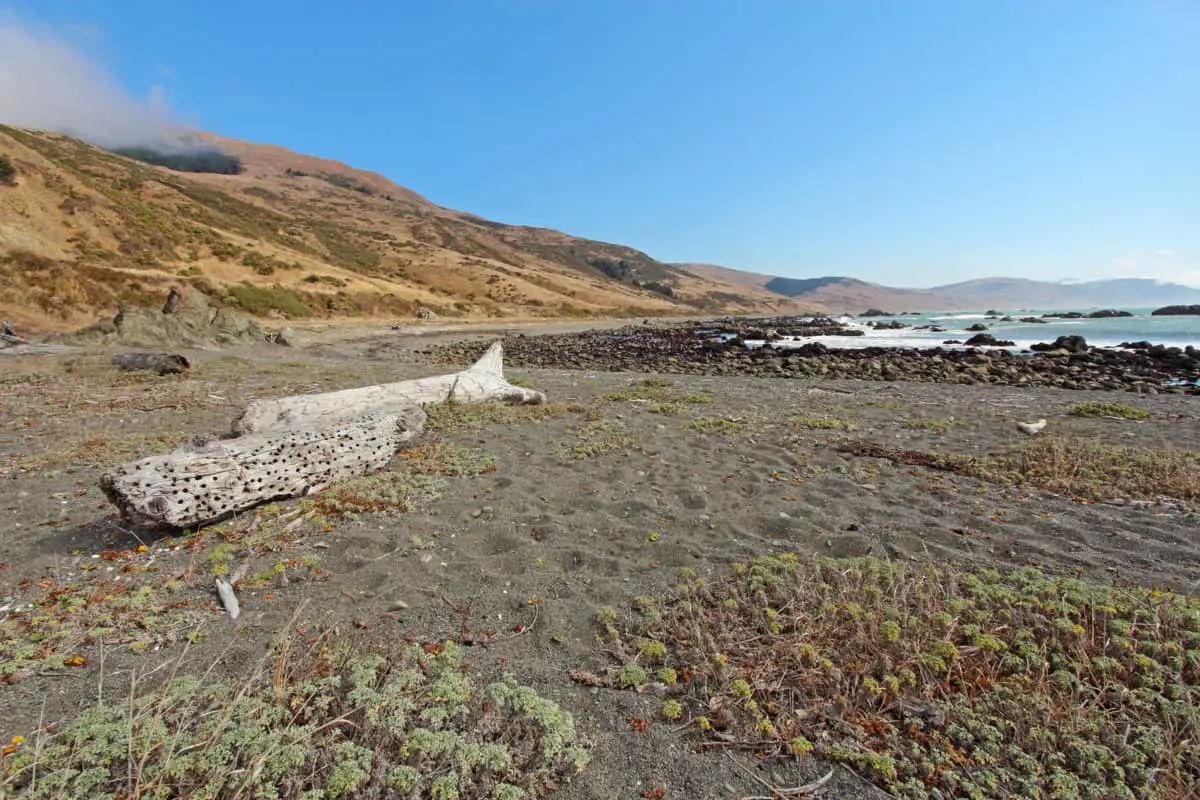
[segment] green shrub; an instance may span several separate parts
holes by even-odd
[[[275,310],[287,318],[302,318],[314,316],[316,312],[301,295],[276,285],[268,287],[239,284],[228,288],[229,297],[242,309],[249,314],[261,316]]]
[[[1134,420],[1149,419],[1152,415],[1148,411],[1124,404],[1110,403],[1090,402],[1073,406],[1070,410],[1071,415],[1082,417],[1111,417]]]
[[[291,637],[248,678],[234,685],[186,675],[114,704],[106,699],[80,713],[57,733],[39,732],[0,757],[0,795],[36,798],[97,797],[349,798],[395,796],[399,790],[407,797],[540,797],[583,768],[589,756],[579,743],[572,715],[509,675],[481,689],[471,678],[460,647],[451,641],[393,645],[327,634],[308,644]]]

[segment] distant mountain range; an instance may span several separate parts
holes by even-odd
[[[715,265],[688,263],[674,266],[700,276],[763,289],[834,312],[861,313],[869,308],[892,312],[946,310],[999,310],[1044,309],[1077,310],[1106,307],[1130,308],[1200,303],[1200,289],[1148,279],[1130,278],[1074,283],[1061,283],[1002,277],[990,277],[921,289],[895,288],[841,276],[795,279],[741,271]]]
[[[705,315],[977,309],[1082,309],[1200,304],[1200,289],[1136,279],[1064,284],[991,277],[926,289],[894,288],[840,276],[794,279],[703,264],[670,264],[628,246],[586,239],[546,228],[501,223],[439,205],[381,175],[279,147],[193,132],[173,143],[106,150],[67,136],[0,125],[0,316],[23,330],[71,329],[112,315],[119,307],[160,306],[169,289],[189,287],[214,301],[263,318],[408,318],[427,310],[451,318],[700,316]]]

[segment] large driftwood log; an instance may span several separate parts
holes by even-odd
[[[521,404],[541,404],[547,400],[543,393],[509,384],[503,376],[502,345],[496,341],[475,364],[463,372],[319,394],[293,396],[252,401],[233,425],[233,432],[238,435],[249,433],[269,433],[298,429],[325,427],[345,419],[370,414],[391,413],[408,406],[424,406],[443,402],[470,403],[492,400]]]
[[[392,414],[362,418],[321,429],[295,430],[273,435],[250,435],[228,440],[197,441],[168,454],[142,459],[101,478],[101,488],[129,523],[140,526],[180,528],[205,523],[270,500],[305,495],[334,480],[355,476],[384,467],[403,443],[420,433],[426,416],[420,408],[411,407]]]

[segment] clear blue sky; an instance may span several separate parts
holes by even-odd
[[[1054,279],[1149,274],[1200,285],[1200,2],[1193,0],[564,0],[309,1],[17,0],[6,5],[16,18],[64,36],[141,98],[159,86],[180,118],[223,135],[278,144],[381,172],[441,204],[507,222],[541,225],[638,247],[661,259],[702,261],[791,276],[845,274],[895,285],[924,285],[998,274]]]

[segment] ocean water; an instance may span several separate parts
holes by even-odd
[[[941,346],[952,350],[954,345],[942,345],[945,340],[955,339],[963,341],[976,333],[965,329],[979,322],[987,326],[987,332],[1000,340],[1013,341],[1016,349],[1028,349],[1033,343],[1052,342],[1061,335],[1080,335],[1092,346],[1111,348],[1125,342],[1147,341],[1168,346],[1185,347],[1189,345],[1200,347],[1200,316],[1150,316],[1151,309],[1129,309],[1135,316],[1103,319],[1047,319],[1044,324],[1019,322],[1020,317],[1037,317],[1056,310],[996,310],[998,316],[1013,316],[1011,323],[989,318],[984,311],[931,312],[915,315],[876,318],[842,317],[848,326],[863,329],[864,336],[829,336],[789,338],[771,344],[776,348],[798,347],[811,342],[819,342],[831,348],[896,347],[928,348]],[[910,327],[897,330],[876,330],[866,325],[870,321],[892,321],[898,321]],[[925,325],[935,325],[945,329],[942,333],[912,328]],[[762,346],[762,341],[747,341],[749,347]]]

